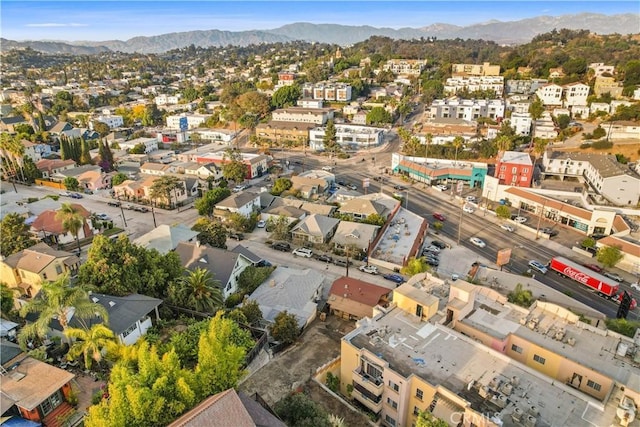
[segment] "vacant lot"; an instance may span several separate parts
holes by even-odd
[[[631,161],[637,161],[640,157],[640,147],[637,141],[630,142],[626,143],[615,143],[612,148],[601,150],[596,150],[591,148],[587,149],[573,148],[559,148],[559,150],[570,152],[582,152],[600,154],[621,154]]]

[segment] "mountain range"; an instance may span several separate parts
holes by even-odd
[[[205,30],[171,33],[154,36],[140,36],[123,41],[119,40],[97,41],[14,41],[0,38],[2,50],[27,47],[46,53],[93,54],[110,51],[118,51],[128,53],[159,53],[192,45],[202,47],[243,46],[262,43],[291,42],[296,40],[336,44],[346,46],[365,40],[373,36],[384,36],[396,39],[417,39],[421,38],[454,39],[480,39],[493,41],[502,44],[520,44],[529,42],[536,35],[558,29],[583,29],[599,34],[635,34],[639,32],[640,14],[630,14],[608,15],[587,13],[573,15],[543,16],[516,21],[503,22],[495,20],[463,27],[449,24],[440,23],[418,28],[378,28],[370,26],[354,26],[330,24],[294,23],[270,30],[231,31]]]

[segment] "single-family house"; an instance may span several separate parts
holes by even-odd
[[[41,143],[37,143],[24,139],[23,138],[20,142],[24,149],[22,156],[23,158],[28,157],[35,163],[50,155],[51,155],[51,146],[47,144]]]
[[[47,179],[54,175],[55,175],[66,170],[73,169],[77,167],[76,162],[71,159],[66,160],[54,159],[43,159],[35,163],[36,167],[42,174],[43,178]]]
[[[186,243],[182,242],[177,245],[175,251],[179,256],[183,267],[192,270],[198,268],[202,268],[210,272],[220,283],[222,292],[225,299],[237,290],[237,284],[240,274],[244,271],[246,267],[253,264],[252,260],[241,253],[228,251],[223,249],[211,247],[197,243]]]
[[[111,181],[113,174],[109,173],[105,173],[99,168],[93,168],[86,170],[76,177],[79,183],[79,187],[93,191],[112,187],[111,186]]]
[[[190,162],[185,164],[182,169],[185,175],[195,176],[199,179],[205,180],[209,179],[213,179],[214,182],[219,182],[223,177],[222,170],[213,163],[206,164],[202,164],[195,162]]]
[[[240,244],[236,246],[230,251],[243,255],[246,258],[255,266],[261,266],[265,260],[261,257],[248,249],[248,248]]]
[[[336,249],[343,249],[349,247],[359,248],[365,255],[369,252],[371,244],[375,239],[378,233],[380,228],[379,226],[348,221],[340,221],[333,237],[332,242]]]
[[[266,221],[270,219],[275,220],[281,217],[286,218],[289,224],[293,223],[293,222],[302,220],[307,214],[307,212],[301,209],[292,206],[280,204],[275,204],[261,211],[261,218]]]
[[[173,172],[174,166],[160,163],[153,163],[147,162],[140,166],[140,173],[150,175],[163,176]]]
[[[145,198],[145,192],[141,182],[132,180],[124,180],[121,184],[113,186],[114,194],[116,198],[126,200],[139,200]]]
[[[291,231],[293,239],[302,242],[306,242],[320,244],[328,242],[333,236],[340,221],[338,219],[316,214],[311,214],[300,221]]]
[[[0,131],[4,132],[15,133],[15,126],[22,124],[31,124],[21,116],[16,116],[14,117],[0,117]]]
[[[37,236],[56,244],[63,245],[75,241],[75,237],[70,232],[65,230],[62,221],[56,217],[58,211],[52,210],[46,210],[38,216],[31,225],[31,231]],[[82,206],[78,204],[70,204],[84,219],[83,224],[78,233],[78,239],[84,239],[93,236],[94,230],[92,223],[89,219],[91,214]]]
[[[325,216],[332,216],[337,209],[336,206],[316,203],[312,202],[304,202],[298,207],[305,211],[309,214],[315,214]]]
[[[536,94],[537,96],[545,106],[550,105],[562,105],[562,94],[563,90],[562,86],[555,84],[551,83],[542,86],[537,89]]]
[[[147,249],[154,249],[163,254],[175,250],[179,243],[185,242],[194,243],[197,239],[199,233],[182,224],[171,225],[163,224],[135,239],[133,243]]]
[[[383,204],[371,199],[365,198],[354,198],[345,201],[341,204],[338,210],[341,215],[347,215],[351,217],[355,220],[363,220],[372,215],[377,215],[386,220],[391,211]]]
[[[248,218],[252,213],[260,208],[260,199],[259,194],[251,191],[239,191],[241,192],[235,193],[216,204],[214,211],[214,215],[218,217],[225,218],[232,213],[238,213]]]
[[[331,313],[337,316],[350,320],[358,320],[366,317],[372,318],[374,314],[374,310],[376,306],[384,307],[388,306],[391,300],[393,290],[388,288],[372,284],[364,281],[349,277],[342,277],[334,281],[329,293],[328,303]]]
[[[320,195],[324,193],[328,187],[326,180],[321,178],[306,177],[297,175],[298,176],[292,176],[291,179],[292,184],[291,191],[299,192],[301,197],[308,199]]]

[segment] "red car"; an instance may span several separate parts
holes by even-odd
[[[433,217],[438,220],[441,221],[446,221],[446,217],[443,214],[439,213],[433,213]]]
[[[596,272],[601,273],[603,272],[603,269],[597,265],[593,264],[583,264],[583,266],[587,268]]]

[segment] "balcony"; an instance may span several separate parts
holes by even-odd
[[[354,389],[352,393],[352,397],[356,399],[359,403],[375,414],[379,414],[382,409],[382,396],[374,396],[360,384],[354,381],[353,383]]]
[[[364,373],[360,367],[358,367],[353,371],[353,375],[354,387],[356,382],[358,384],[368,392],[377,397],[382,395],[383,388],[384,384],[382,378],[376,378]]]

